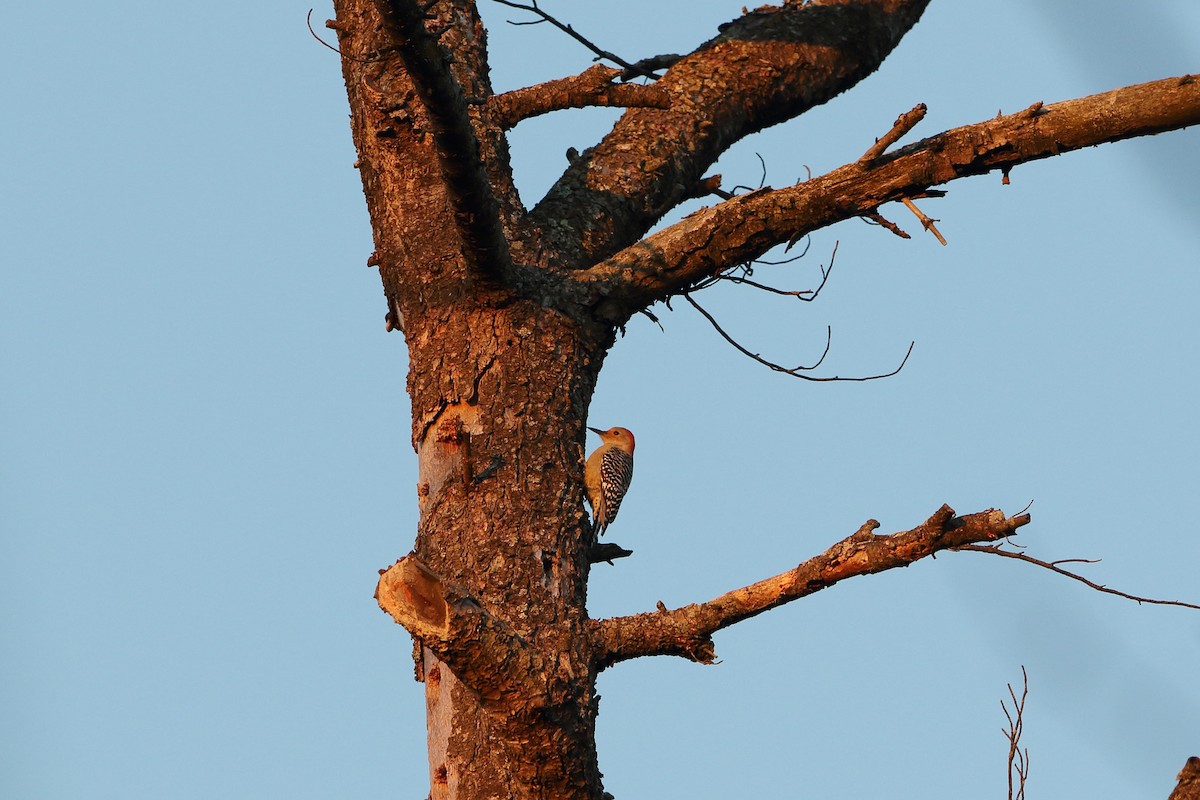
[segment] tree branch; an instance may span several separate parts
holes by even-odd
[[[579,74],[492,96],[488,102],[493,122],[506,131],[526,119],[557,110],[595,106],[643,107],[664,109],[670,106],[669,94],[656,86],[624,83],[614,84],[613,79],[621,75],[623,70],[598,64]]]
[[[625,660],[650,655],[675,655],[710,664],[715,659],[711,637],[712,633],[784,604],[816,592],[848,578],[905,566],[942,550],[980,541],[990,541],[1009,536],[1031,520],[1027,513],[1008,519],[1001,511],[989,510],[958,518],[949,506],[943,506],[921,525],[908,531],[880,537],[872,533],[880,523],[869,519],[858,531],[815,557],[782,574],[727,593],[705,603],[592,622],[596,662],[600,669]]]
[[[571,165],[531,213],[530,219],[549,235],[566,265],[588,266],[637,241],[664,213],[677,205],[701,179],[705,170],[729,147],[749,134],[792,118],[836,96],[873,72],[919,18],[929,0],[818,0],[812,3],[762,6],[721,27],[718,35],[674,63],[656,84],[674,99],[670,109],[635,109],[625,113],[600,143]]]
[[[847,218],[872,214],[880,204],[914,196],[933,186],[1099,144],[1200,124],[1200,83],[1191,75],[1159,80],[1046,106],[1039,103],[1018,113],[954,129],[877,157],[868,166],[856,161],[809,181],[779,190],[764,189],[735,197],[700,211],[576,275],[577,280],[590,286],[599,319],[621,322],[641,308],[675,294],[738,263],[756,258],[772,247]]]
[[[1168,605],[1200,610],[1200,605],[1181,601],[1157,599],[1133,595],[1098,584],[1074,572],[1061,568],[1059,564],[1071,562],[1078,563],[1083,559],[1071,559],[1052,562],[1047,562],[1022,553],[999,549],[1001,544],[990,546],[969,544],[954,548],[955,550],[979,552],[1019,560],[1047,569],[1065,577],[1078,581],[1099,592],[1110,594],[1142,604]]]
[[[463,590],[445,583],[423,562],[411,555],[397,561],[392,567],[381,571],[375,597],[381,608],[452,669],[456,677],[487,700],[499,700],[533,708],[547,701],[546,669],[539,651],[528,644],[503,621],[493,616]]]
[[[877,159],[893,144],[901,138],[921,121],[927,113],[927,107],[924,103],[920,103],[908,112],[899,116],[890,131],[874,143],[859,159],[859,163],[868,165]]]
[[[393,41],[417,93],[428,114],[439,164],[446,184],[455,222],[469,263],[477,272],[498,279],[510,277],[512,269],[508,245],[500,220],[498,206],[481,157],[479,143],[474,131],[463,92],[451,72],[447,55],[435,35],[426,30],[424,4],[410,0],[375,0],[386,33]]]

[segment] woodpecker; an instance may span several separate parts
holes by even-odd
[[[633,474],[633,457],[635,442],[633,434],[627,428],[615,427],[605,430],[588,427],[602,438],[602,444],[588,457],[585,467],[585,482],[588,500],[592,508],[594,537],[599,537],[616,517],[621,503],[630,485]]]

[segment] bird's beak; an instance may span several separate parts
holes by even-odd
[[[604,431],[593,427],[588,426],[588,430],[589,430],[598,434],[600,434],[604,433]]]

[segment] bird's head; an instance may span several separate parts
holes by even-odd
[[[588,429],[598,434],[605,443],[611,443],[618,446],[632,454],[635,446],[635,440],[632,432],[625,428],[621,427],[615,427],[605,430],[589,427]]]

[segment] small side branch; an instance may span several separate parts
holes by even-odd
[[[905,566],[940,551],[981,541],[993,541],[1010,536],[1031,520],[1027,513],[1010,518],[995,509],[960,517],[948,506],[943,506],[923,524],[911,530],[882,537],[873,533],[880,523],[869,519],[858,531],[817,556],[784,573],[732,591],[707,602],[683,607],[591,622],[595,663],[602,669],[624,660],[651,655],[676,655],[707,664],[716,660],[711,639],[712,633],[850,578]]]
[[[547,681],[538,677],[546,674],[541,655],[504,622],[492,615],[462,589],[446,583],[418,558],[409,555],[382,572],[374,595],[380,607],[453,670],[456,676],[486,699],[518,698],[521,705],[534,707],[546,701]]]
[[[580,74],[555,80],[493,96],[488,102],[493,121],[503,129],[511,129],[521,121],[557,110],[595,106],[641,107],[665,109],[670,107],[670,98],[666,91],[655,86],[612,82],[624,72],[620,69],[597,64]]]
[[[874,224],[884,228],[900,238],[905,239],[911,239],[910,235],[902,229],[895,223],[882,216],[878,209],[873,209],[862,216],[870,224]]]
[[[1095,563],[1081,559],[1069,559],[1050,562],[1044,561],[1019,552],[1001,549],[1003,542],[995,545],[966,544],[953,548],[954,550],[979,552],[1018,560],[1044,568],[1063,576],[1080,582],[1097,591],[1117,596],[1140,603],[1175,606],[1200,610],[1200,605],[1181,601],[1156,599],[1129,594],[1094,582],[1074,572],[1064,569],[1059,565],[1065,563]]]
[[[935,224],[938,220],[933,219],[924,214],[909,197],[902,197],[901,201],[917,218],[921,223],[924,229],[932,233],[943,246],[947,246],[947,241],[937,228]]]
[[[923,119],[927,112],[926,104],[922,103],[897,118],[891,130],[872,145],[858,160],[859,165],[869,165],[878,158],[893,144],[905,135]]]

